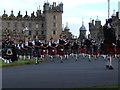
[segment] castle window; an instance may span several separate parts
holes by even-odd
[[[41,31],[42,36],[44,33],[44,31]]]
[[[29,31],[29,35],[31,36],[31,31]]]
[[[17,23],[15,21],[14,25],[15,29],[17,27]]]
[[[7,29],[7,33],[10,33],[10,31],[11,30]]]
[[[36,35],[38,35],[38,31],[36,31]]]
[[[25,25],[26,24],[22,23],[22,27],[25,27]]]
[[[36,28],[38,28],[38,24],[36,24]]]
[[[42,24],[42,29],[44,26],[44,24]]]
[[[29,28],[33,27],[32,26],[31,22],[30,24],[29,22]]]
[[[57,16],[55,14],[53,17],[53,20],[56,20],[57,18]]]
[[[10,27],[10,23],[8,21],[7,26]]]
[[[53,30],[53,35],[57,35],[57,31],[55,30]]]
[[[53,23],[53,27],[57,27],[57,24],[55,23]]]

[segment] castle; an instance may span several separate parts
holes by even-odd
[[[100,40],[104,40],[103,29],[103,25],[102,27],[101,22],[98,18],[97,16],[97,18],[94,22],[94,18],[93,20],[90,20],[89,25],[89,29],[91,36],[95,41],[99,42]],[[120,25],[119,12],[116,12],[116,14],[114,9],[112,16],[111,17],[112,21],[112,25],[115,30],[116,38],[117,39],[118,39],[118,35],[120,35]]]
[[[31,13],[31,15],[30,17],[27,13],[27,10],[25,16],[21,15],[21,14],[20,10],[17,16],[14,16],[13,10],[9,16],[7,15],[5,10],[4,9],[4,14],[2,16],[2,37],[5,38],[8,33],[11,34],[12,38],[15,38],[17,40],[27,40],[28,37],[34,38],[34,36],[38,36],[40,40],[42,40],[49,41],[51,37],[55,39],[56,41],[59,37],[59,36],[62,32],[62,17],[63,9],[63,5],[62,1],[61,3],[57,5],[56,2],[53,2],[52,6],[49,2],[45,2],[43,6],[43,13],[40,9],[40,8],[35,12]]]

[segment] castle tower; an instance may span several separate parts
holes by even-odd
[[[72,32],[71,34],[70,29],[67,22],[66,25],[63,31],[62,32],[63,36],[64,36],[68,39],[72,39]]]
[[[91,36],[95,41],[99,42],[99,40],[103,39],[103,34],[101,22],[98,17],[97,15],[97,19],[96,19],[94,24],[94,20],[91,21],[90,19],[89,25],[89,29]]]
[[[45,39],[47,41],[49,41],[51,37],[55,39],[56,41],[59,37],[59,36],[62,32],[62,19],[63,7],[63,3],[61,3],[57,5],[56,6],[56,2],[53,2],[53,5],[51,5],[47,2],[48,3],[44,3],[43,10],[43,14],[45,18],[45,36],[46,34]]]
[[[84,25],[84,21],[82,19],[82,25],[79,30],[80,32],[79,39],[82,40],[84,38],[86,38],[86,31],[87,31],[85,26]]]

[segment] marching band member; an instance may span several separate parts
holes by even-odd
[[[111,69],[113,69],[112,64],[112,55],[114,51],[114,46],[116,42],[115,31],[111,24],[112,20],[113,19],[108,19],[110,20],[106,21],[106,23],[103,27],[104,38],[104,42],[106,50],[107,55],[107,57],[108,55],[107,60],[108,58],[106,68]]]
[[[82,53],[82,56],[85,57],[86,50],[85,43],[85,39],[82,39],[80,47],[81,48],[80,53]]]
[[[34,39],[33,43],[34,51],[34,55],[36,62],[36,64],[39,64],[39,60],[38,62],[40,55],[40,49],[41,43],[39,39],[38,40],[38,36],[35,36]]]
[[[70,48],[71,44],[70,46],[70,41],[67,37],[66,42],[64,46],[65,52],[65,57],[68,61],[68,59],[70,52]]]
[[[23,41],[21,40],[19,40],[19,43],[17,45],[18,57],[20,59],[22,59],[23,55],[24,57],[23,51],[22,47],[23,49]]]
[[[29,36],[28,41],[25,42],[26,48],[27,46],[27,51],[28,59],[31,59],[32,55],[32,53],[33,43],[31,42],[33,42]]]
[[[11,40],[11,38],[10,34],[8,34],[6,40],[2,43],[4,43],[3,52],[4,56],[3,57],[5,60],[5,62],[9,63],[17,60],[17,56],[14,42]]]
[[[62,61],[64,54],[65,56],[65,53],[64,46],[66,42],[63,38],[63,35],[61,33],[60,37],[61,38],[57,40],[57,45],[58,43],[57,48],[57,54],[60,55],[61,61],[61,63],[63,63],[63,59]]]
[[[23,52],[23,59],[26,60],[27,52],[27,47],[25,43],[25,41],[23,41],[23,48],[22,46]]]
[[[56,43],[52,37],[48,43],[48,55],[50,55],[51,61],[54,61],[54,57],[56,54]]]
[[[104,41],[102,39],[100,42],[100,49],[99,47],[100,51],[100,55],[104,58],[105,61],[106,57],[106,54]]]
[[[93,38],[92,40],[91,35],[91,34],[88,35],[88,39],[85,40],[85,44],[87,52],[86,50],[87,55],[88,53],[89,61],[91,61],[92,48],[92,42]]]
[[[73,47],[76,60],[77,62],[79,51],[80,46],[79,48],[80,44],[79,41],[76,39],[73,44]]]
[[[98,52],[98,48],[96,44],[96,41],[92,41],[92,47],[93,51],[92,49],[92,54],[95,55],[95,61],[97,58]]]
[[[41,43],[41,58],[45,58],[45,56],[47,53],[47,49],[48,45],[46,41],[45,39],[45,41]]]

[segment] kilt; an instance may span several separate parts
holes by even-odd
[[[80,51],[80,53],[85,53],[86,51],[87,50],[82,48]]]
[[[25,54],[32,56],[33,54],[33,49],[31,48],[27,48],[27,53]]]
[[[57,54],[60,55],[65,55],[65,53],[64,46],[62,46],[58,45],[57,50]]]
[[[113,55],[115,52],[114,46],[111,44],[105,44],[105,53],[109,55]]]
[[[92,53],[94,54],[92,55],[98,55],[98,51],[96,51]]]
[[[71,53],[74,53],[74,49],[71,49]]]
[[[74,54],[79,54],[79,47],[78,49],[74,49]]]
[[[22,55],[23,56],[24,55],[24,51],[21,49],[16,50],[18,51],[18,55]]]
[[[34,48],[33,53],[34,57],[40,57],[40,48]]]
[[[48,50],[48,55],[56,55],[56,50],[55,49],[52,49]]]
[[[86,50],[87,55],[88,54],[92,54],[92,47],[87,47]]]
[[[116,48],[116,53],[117,55],[120,54],[120,48]]]
[[[46,55],[47,54],[46,49],[42,49],[41,51],[41,55]]]
[[[65,49],[65,54],[69,55],[70,53],[70,49]]]

